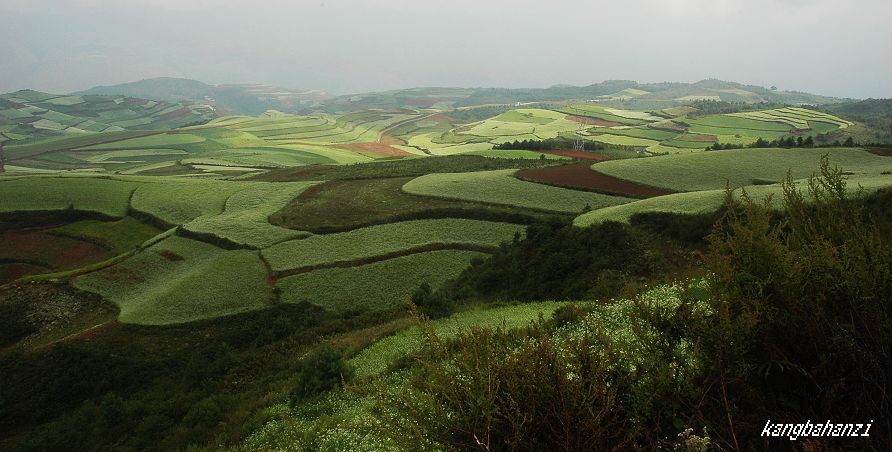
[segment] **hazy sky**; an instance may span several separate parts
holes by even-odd
[[[546,87],[555,84],[584,85],[608,79],[630,79],[644,82],[687,81],[714,78],[845,97],[892,97],[892,0],[453,0],[447,1],[395,0],[0,0],[0,92],[29,88],[53,92],[65,92],[159,76],[189,77],[210,83],[253,82],[348,93],[418,86]]]

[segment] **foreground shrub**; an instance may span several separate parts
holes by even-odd
[[[712,273],[712,308],[716,314],[714,323],[703,333],[701,345],[707,355],[716,356],[707,383],[718,389],[712,395],[727,422],[720,424],[721,436],[728,445],[737,445],[741,437],[756,438],[767,417],[800,421],[809,418],[881,423],[887,439],[892,423],[892,401],[887,393],[892,373],[892,248],[886,232],[867,214],[861,194],[850,196],[842,172],[830,166],[824,157],[820,178],[811,178],[805,194],[788,178],[784,185],[784,206],[787,213],[779,219],[766,202],[759,204],[744,195],[741,207],[732,207],[710,238],[711,252],[707,264]]]
[[[350,380],[353,374],[353,369],[348,366],[342,353],[336,350],[326,343],[321,345],[301,361],[297,374],[298,382],[291,393],[292,405],[332,389],[339,387],[342,383]]]

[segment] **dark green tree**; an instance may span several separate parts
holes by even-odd
[[[303,359],[298,369],[298,382],[291,393],[291,404],[295,405],[302,401],[338,387],[344,382],[349,381],[353,375],[353,369],[348,366],[342,353],[334,349],[330,344],[324,343]]]

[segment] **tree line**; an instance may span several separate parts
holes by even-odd
[[[819,144],[816,145],[815,140],[811,135],[804,138],[802,136],[782,138],[769,141],[760,137],[754,142],[747,145],[728,143],[716,143],[705,148],[707,151],[718,150],[724,150],[750,148],[793,148],[830,147],[855,147],[859,146],[850,135],[843,143],[836,139],[833,143]]]
[[[573,149],[575,146],[575,140],[563,137],[541,140],[528,140],[507,142],[494,146],[494,149],[503,150],[526,150],[537,151],[566,149]],[[604,149],[603,145],[599,143],[591,141],[584,141],[584,150],[595,151]]]

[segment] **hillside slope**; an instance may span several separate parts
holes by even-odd
[[[326,93],[316,90],[294,90],[259,84],[242,84],[212,85],[190,79],[166,77],[159,77],[115,85],[94,87],[75,94],[123,95],[170,102],[186,100],[194,102],[211,104],[232,114],[247,115],[257,115],[267,110],[276,110],[294,112],[313,106],[320,101],[329,97]]]

